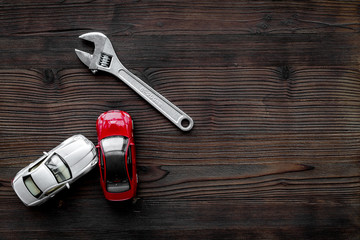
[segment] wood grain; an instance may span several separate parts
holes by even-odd
[[[0,72],[0,239],[100,239],[191,239],[359,239],[360,235],[360,78],[359,3],[355,1],[313,1],[304,3],[297,1],[180,1],[75,1],[1,1],[0,16],[0,47],[2,64]],[[100,190],[98,169],[94,170],[40,208],[26,208],[11,189],[11,180],[19,170],[73,134],[81,133],[96,143],[95,123],[99,114],[110,109],[126,110],[134,119],[137,162],[140,182],[137,197],[131,201],[120,203],[108,203]],[[102,73],[94,75],[75,57],[74,48],[91,51],[91,47],[77,38],[81,33],[100,30],[110,37],[121,61],[134,73],[192,117],[196,126],[189,132],[182,132],[124,84],[112,76]]]

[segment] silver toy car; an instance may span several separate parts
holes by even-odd
[[[32,206],[39,205],[48,200],[60,191],[66,187],[69,188],[71,183],[95,167],[98,161],[96,150],[94,144],[82,135],[74,135],[66,140],[46,154],[44,151],[44,155],[18,172],[12,182],[12,187],[18,196],[26,206]]]

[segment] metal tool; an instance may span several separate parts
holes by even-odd
[[[88,53],[77,49],[75,51],[80,60],[95,74],[99,70],[101,70],[113,74],[125,83],[141,96],[154,107],[183,131],[187,131],[191,130],[194,124],[192,118],[185,113],[156,91],[124,67],[117,57],[110,40],[103,34],[98,32],[91,32],[79,36],[79,38],[85,40],[93,42],[95,46],[93,54]]]

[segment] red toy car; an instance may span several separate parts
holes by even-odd
[[[116,110],[113,110],[103,113],[99,116],[96,124],[98,140],[98,144],[96,147],[98,148],[99,156],[100,182],[106,199],[113,201],[121,201],[130,199],[135,196],[137,188],[138,177],[136,171],[135,147],[133,133],[133,122],[129,114],[123,111]]]

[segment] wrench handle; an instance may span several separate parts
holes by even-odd
[[[194,123],[191,117],[190,117],[180,109],[140,79],[125,68],[121,68],[115,75],[128,85],[131,88],[141,96],[149,103],[154,107],[172,122],[179,128],[183,131],[188,131],[192,129]]]

